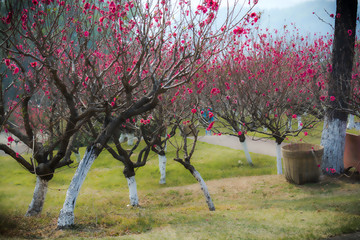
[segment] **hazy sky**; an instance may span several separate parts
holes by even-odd
[[[260,0],[255,10],[263,12],[261,22],[261,28],[280,29],[285,25],[290,26],[292,22],[300,30],[302,34],[309,34],[313,35],[314,33],[321,34],[333,33],[333,30],[329,24],[334,25],[334,19],[328,15],[336,12],[336,4],[335,0]],[[317,14],[322,20],[318,19]],[[314,11],[317,15],[313,14]]]

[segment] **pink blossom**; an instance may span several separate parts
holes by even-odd
[[[298,115],[294,114],[292,116],[293,119],[297,118],[297,116]]]
[[[9,143],[11,143],[15,140],[11,137],[13,136],[9,136],[7,140],[8,140]]]
[[[111,106],[114,107],[115,106],[115,102],[111,102]]]
[[[256,13],[254,13],[254,12],[250,14],[250,17],[253,18],[257,16]]]
[[[19,72],[19,68],[17,67],[16,67],[13,72],[15,74],[17,74]]]
[[[238,134],[239,136],[242,135],[242,131],[239,131]]]
[[[352,30],[348,29],[350,30],[347,31],[350,37],[352,34]]]
[[[32,0],[32,2],[35,6],[38,5],[38,1],[36,0]]]
[[[209,131],[211,130],[214,124],[214,122],[211,122],[207,128],[206,130]]]
[[[85,37],[88,37],[89,36],[89,32],[87,31],[85,31],[84,34]]]
[[[194,107],[191,111],[194,115],[197,111]]]
[[[5,59],[5,63],[7,67],[8,66],[10,65],[10,59]]]
[[[334,14],[330,14],[330,17],[333,18],[334,18]]]
[[[305,131],[304,134],[304,136],[307,136],[308,134],[309,133]]]
[[[335,101],[336,97],[335,99],[335,96],[330,96],[330,101]]]
[[[19,158],[20,155],[18,155],[20,154],[16,152],[16,158]]]
[[[35,68],[36,67],[38,63],[37,62],[33,62],[29,64],[31,65],[31,67]]]

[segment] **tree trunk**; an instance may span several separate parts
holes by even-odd
[[[127,136],[127,143],[130,147],[131,146],[134,144],[134,136],[135,138],[134,133],[128,133]]]
[[[281,148],[281,144],[277,143],[276,146],[276,150],[277,154],[276,158],[277,162],[277,173],[278,175],[283,174],[282,163]]]
[[[90,170],[91,166],[97,157],[99,155],[95,153],[95,149],[92,147],[88,150],[87,150],[76,171],[71,182],[69,187],[67,191],[66,198],[63,207],[60,212],[58,220],[58,228],[66,228],[72,226],[74,223],[74,210],[78,194],[83,183],[89,170]]]
[[[246,158],[246,159],[250,166],[254,166],[253,165],[250,154],[249,155],[249,151],[247,145],[246,139],[243,139],[245,140],[241,142]]]
[[[139,206],[139,201],[137,193],[137,187],[136,183],[135,176],[131,176],[126,178],[128,184],[129,192],[130,205],[134,207],[135,206]]]
[[[326,172],[326,169],[333,168],[337,173],[341,173],[343,170],[343,158],[347,119],[348,97],[351,96],[350,89],[352,69],[353,65],[355,38],[357,10],[357,0],[336,0],[336,10],[335,27],[332,57],[332,71],[329,78],[329,87],[328,92],[329,98],[333,97],[336,101],[330,101],[330,105],[326,110],[326,114],[322,136],[321,144],[324,146],[324,152],[322,164],[322,170]],[[326,173],[332,174],[330,171]]]
[[[80,153],[79,152],[75,153],[77,152],[74,153],[76,160],[77,161],[75,162],[80,163],[81,159]]]
[[[159,164],[160,178],[160,182],[158,183],[162,184],[165,184],[166,182],[166,164],[167,160],[166,155],[160,155],[159,153],[158,157],[159,155]]]
[[[322,160],[322,171],[331,174],[330,168],[335,169],[336,173],[341,173],[344,169],[344,165],[343,158],[345,146],[346,126],[346,121],[342,121],[338,119],[334,119],[330,120],[327,118],[324,119],[324,125],[322,133],[321,144],[324,148],[324,152]],[[325,170],[328,169],[328,171]]]
[[[354,115],[350,114],[348,120],[347,129],[351,129],[355,128],[355,124]]]
[[[298,130],[302,129],[302,117],[301,116],[297,116],[298,126]]]
[[[47,192],[48,186],[48,181],[46,180],[41,179],[38,175],[37,178],[36,185],[34,191],[33,198],[25,215],[26,216],[34,216],[40,214],[43,208],[44,203]]]
[[[203,192],[208,206],[210,211],[215,211],[215,208],[208,190],[207,186],[205,182],[198,171],[194,168],[193,171],[190,171],[192,174],[196,179],[199,183]]]
[[[121,143],[124,142],[126,135],[125,133],[121,133],[119,139],[120,144]]]

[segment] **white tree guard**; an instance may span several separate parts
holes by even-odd
[[[347,129],[354,129],[355,127],[355,122],[354,115],[350,114],[349,115],[348,120]]]
[[[241,142],[246,158],[246,159],[249,164],[249,165],[253,166],[252,160],[250,155],[249,152],[246,139],[245,140],[244,142]]]
[[[167,160],[166,155],[158,155],[159,157],[159,167],[160,175],[160,179],[159,183],[161,184],[165,184],[166,182],[166,164]]]
[[[277,165],[277,173],[278,175],[283,174],[282,163],[281,148],[281,144],[278,144],[277,142],[276,146],[276,150],[277,156],[276,155]]]
[[[76,152],[74,153],[76,160],[76,162],[79,163],[81,161],[81,157],[79,151],[77,154]]]
[[[134,137],[135,139],[134,133],[128,133],[127,136],[127,143],[130,147],[131,146],[134,144]]]
[[[129,192],[130,205],[133,206],[137,206],[139,205],[139,201],[137,193],[137,187],[136,183],[135,176],[133,176],[129,178],[126,178],[128,184]]]
[[[215,208],[210,195],[206,184],[205,182],[198,171],[194,170],[192,174],[196,179],[199,183],[203,192],[204,195],[210,211],[215,211]]]
[[[34,216],[40,214],[43,208],[47,192],[48,186],[48,181],[44,180],[42,180],[38,175],[37,178],[32,200],[25,215],[26,216]]]
[[[302,129],[302,117],[301,116],[297,116],[298,126],[298,130]]]
[[[86,176],[97,156],[94,151],[92,147],[89,152],[87,150],[84,156],[77,168],[66,194],[66,198],[63,207],[60,212],[58,220],[58,228],[65,228],[70,226],[74,224],[74,210],[77,198],[81,187],[86,177]]]
[[[344,164],[343,159],[345,146],[346,126],[346,121],[340,121],[339,119],[335,119],[330,121],[325,117],[321,140],[321,144],[324,148],[324,152],[322,160],[322,170],[326,172],[326,168],[330,169],[330,168],[335,169],[336,173],[341,173],[344,169]]]

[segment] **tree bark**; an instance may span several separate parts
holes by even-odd
[[[278,175],[283,174],[282,163],[281,148],[281,144],[277,143],[276,146],[276,150],[277,154],[276,158],[277,162],[277,173]]]
[[[162,184],[165,184],[166,182],[166,164],[167,160],[166,155],[160,155],[159,153],[158,157],[159,155],[159,164],[160,178],[160,182],[158,183]]]
[[[135,206],[139,206],[139,201],[137,193],[137,186],[135,178],[135,176],[131,176],[126,178],[128,184],[129,192],[130,205],[134,207]]]
[[[93,146],[88,150],[87,150],[76,171],[73,178],[67,191],[66,198],[62,209],[61,209],[57,224],[58,228],[66,228],[72,226],[74,223],[74,210],[78,194],[87,174],[98,155]]]
[[[328,174],[333,174],[329,170],[330,168],[335,169],[336,173],[341,173],[344,169],[344,165],[343,158],[345,146],[346,126],[346,122],[338,119],[332,119],[331,121],[326,117],[324,121],[324,124],[321,141],[321,144],[324,148],[324,152],[321,165],[322,171]]]
[[[41,213],[42,211],[46,196],[48,187],[48,181],[46,180],[41,179],[38,175],[37,178],[36,185],[34,191],[33,198],[25,215],[26,216],[35,216]]]
[[[326,114],[322,136],[321,144],[324,146],[324,152],[322,164],[322,170],[326,173],[326,169],[333,168],[337,173],[341,173],[343,170],[343,158],[347,120],[348,96],[350,96],[350,85],[353,63],[356,26],[357,8],[357,0],[337,0],[336,3],[337,8],[336,11],[335,25],[334,40],[332,56],[332,71],[330,75],[328,95],[335,97],[335,101],[330,101],[330,105],[326,110]]]

